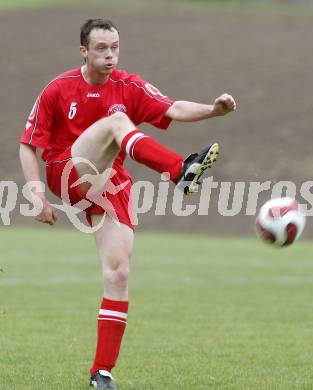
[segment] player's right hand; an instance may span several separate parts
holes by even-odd
[[[232,111],[236,111],[236,103],[234,98],[230,95],[226,93],[223,94],[214,100],[213,111],[216,117],[217,116],[223,116],[227,114]]]
[[[55,224],[57,220],[57,216],[56,211],[54,208],[47,199],[43,196],[41,196],[39,201],[38,197],[37,199],[34,203],[34,215],[35,220],[40,221],[38,222],[46,223],[50,225],[54,225]]]

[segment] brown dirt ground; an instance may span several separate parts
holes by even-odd
[[[122,47],[120,67],[139,74],[159,87],[161,91],[176,100],[212,101],[214,97],[226,91],[234,95],[238,103],[238,111],[229,116],[193,124],[172,124],[170,130],[164,133],[145,126],[145,130],[155,135],[159,140],[183,154],[196,151],[209,141],[216,140],[221,144],[221,157],[217,167],[212,172],[216,181],[267,181],[292,180],[299,184],[312,178],[313,159],[312,148],[313,134],[312,130],[313,116],[312,93],[313,77],[312,66],[313,60],[312,15],[297,16],[261,13],[257,14],[184,8],[134,9],[124,9],[104,7],[59,8],[31,11],[6,12],[0,14],[0,30],[2,53],[0,64],[1,85],[0,94],[1,105],[0,128],[1,133],[0,154],[1,180],[14,180],[21,185],[23,181],[17,155],[19,136],[36,96],[42,87],[56,75],[79,64],[78,44],[79,28],[86,18],[101,15],[112,18],[120,27]],[[217,190],[213,190],[208,216],[175,217],[169,208],[166,216],[156,217],[151,213],[140,217],[141,229],[170,230],[216,234],[253,234],[253,216],[248,217],[241,213],[233,218],[220,216],[217,210]],[[151,179],[156,183],[158,178],[153,172],[134,164],[128,164],[136,179]],[[15,213],[13,223],[28,224],[29,220]],[[309,218],[305,236],[312,237],[313,227]],[[260,198],[259,205],[271,195],[267,192]],[[67,222],[61,216],[60,226]]]

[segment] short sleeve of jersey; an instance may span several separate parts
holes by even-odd
[[[162,94],[156,87],[145,81],[138,76],[132,76],[129,81],[126,82],[127,96],[128,115],[136,125],[146,122],[161,129],[167,129],[172,120],[164,115],[166,112],[173,103],[173,100]]]
[[[48,146],[51,134],[51,131],[54,120],[57,95],[57,87],[56,83],[52,83],[46,87],[36,100],[25,126],[23,133],[20,139],[21,143],[27,144],[44,149]]]

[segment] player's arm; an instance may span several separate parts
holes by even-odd
[[[21,164],[26,181],[28,183],[32,181],[41,182],[40,178],[38,156],[37,158],[36,148],[33,146],[21,143],[20,148],[19,152]],[[34,208],[35,219],[38,221],[52,225],[54,225],[57,218],[55,209],[51,205],[47,199],[43,190],[39,191],[38,189],[32,188],[31,191]]]
[[[236,110],[236,103],[234,99],[231,95],[225,93],[217,98],[212,105],[202,104],[186,101],[175,101],[167,111],[166,110],[165,116],[173,120],[187,122],[191,122],[198,121],[218,116],[223,116],[227,114],[232,111]]]

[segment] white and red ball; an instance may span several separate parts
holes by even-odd
[[[306,218],[301,206],[293,199],[288,197],[277,198],[267,201],[261,208],[256,220],[256,230],[258,235],[263,239],[270,243],[280,246],[290,245],[299,238],[302,233],[305,226],[305,220]]]

